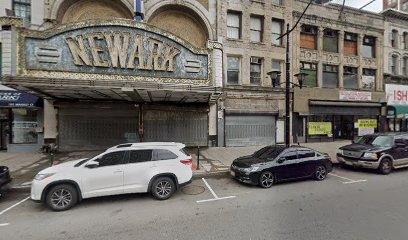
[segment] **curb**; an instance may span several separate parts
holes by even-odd
[[[199,179],[204,177],[207,178],[220,178],[230,176],[229,174],[229,170],[227,171],[221,171],[213,172],[199,173],[193,174],[192,179]]]

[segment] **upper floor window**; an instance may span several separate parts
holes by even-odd
[[[338,87],[339,77],[338,70],[338,66],[334,65],[323,64],[323,76],[322,87],[329,88],[336,88]]]
[[[324,30],[323,43],[323,50],[325,51],[338,53],[338,32],[334,30],[330,29],[326,29]]]
[[[227,84],[239,84],[240,68],[240,58],[238,57],[232,56],[228,56],[227,59]]]
[[[253,42],[262,42],[263,34],[263,18],[262,16],[258,16],[252,15],[250,18],[250,41]]]
[[[404,49],[408,49],[408,32],[404,32],[403,35],[403,40],[402,38],[403,43],[403,47]]]
[[[397,0],[388,0],[388,2],[387,0],[388,4],[392,4],[397,2]]]
[[[241,13],[237,12],[228,12],[227,15],[227,38],[234,39],[241,39]]]
[[[317,27],[308,25],[302,25],[301,29],[300,42],[300,47],[302,48],[313,49],[317,49]]]
[[[398,56],[396,55],[392,55],[391,58],[390,64],[390,68],[391,74],[396,75],[398,75]]]
[[[307,75],[304,82],[303,83],[304,86],[311,87],[317,87],[317,65],[316,63],[302,62],[300,64],[300,72],[302,73],[306,73]]]
[[[408,1],[407,1],[403,3],[402,2],[401,9],[403,11],[404,11],[408,10]]]
[[[278,45],[282,45],[282,39],[277,39],[282,35],[283,29],[283,20],[274,18],[272,20],[272,44]]]
[[[403,59],[402,66],[402,72],[404,76],[408,76],[408,57],[404,57]]]
[[[262,58],[256,57],[251,57],[250,60],[250,84],[253,85],[261,85],[262,67]]]
[[[283,5],[283,0],[271,0],[273,5]]]
[[[349,55],[356,56],[357,54],[357,44],[358,46],[357,39],[358,38],[357,34],[353,33],[346,32],[344,36],[344,53],[345,55]]]
[[[346,89],[357,89],[358,87],[357,70],[358,69],[354,67],[344,66],[343,79],[343,87]]]
[[[399,35],[397,30],[392,30],[391,37],[391,46],[395,48],[398,48],[398,44],[399,46],[398,41]]]
[[[365,36],[363,40],[362,53],[363,57],[371,58],[375,58],[375,37],[367,36]]]
[[[23,18],[25,22],[31,23],[31,0],[13,0],[12,5],[13,10],[15,14],[15,16]]]
[[[369,69],[363,68],[362,73],[362,88],[367,89],[373,89],[375,88],[376,70],[374,69]]]

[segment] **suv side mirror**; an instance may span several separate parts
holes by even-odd
[[[395,141],[395,145],[398,147],[406,147],[406,144],[404,140],[402,139],[396,139]]]
[[[277,163],[282,163],[286,160],[285,157],[280,157],[277,161]]]
[[[92,163],[88,163],[88,164],[84,166],[90,169],[96,168],[99,167],[99,163],[97,162],[90,162]]]

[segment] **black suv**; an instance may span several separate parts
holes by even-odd
[[[337,159],[340,164],[350,166],[374,169],[378,169],[379,172],[383,174],[389,174],[393,169],[397,168],[408,167],[408,133],[382,133],[380,134],[373,134],[365,135],[359,138],[352,144],[344,146],[339,148],[339,153],[337,153]]]

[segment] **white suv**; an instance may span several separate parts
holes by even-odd
[[[37,202],[45,202],[53,211],[61,211],[69,209],[82,199],[101,196],[134,193],[150,192],[154,198],[161,200],[168,199],[180,186],[185,185],[191,182],[192,174],[192,158],[184,149],[185,145],[180,143],[131,143],[118,145],[108,149],[104,152],[90,159],[81,159],[68,162],[44,169],[36,175],[32,183],[31,190],[31,199]]]

